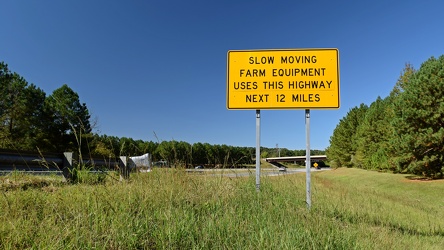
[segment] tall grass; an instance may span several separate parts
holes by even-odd
[[[255,191],[255,178],[230,178],[205,175],[190,175],[180,170],[156,169],[149,173],[132,175],[130,181],[118,182],[111,179],[101,184],[66,184],[54,177],[49,180],[36,180],[31,177],[0,177],[0,249],[188,249],[419,249],[441,249],[444,243],[443,199],[434,193],[444,191],[443,182],[412,183],[400,175],[390,175],[351,169],[344,169],[312,174],[313,205],[309,212],[305,207],[305,178],[304,174],[262,178],[260,192]],[[28,182],[45,183],[24,188],[23,178]]]

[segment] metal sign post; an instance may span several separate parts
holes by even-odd
[[[259,191],[260,191],[260,162],[261,158],[260,153],[260,110],[256,110],[256,190]]]
[[[259,192],[260,185],[260,110],[267,109],[296,109],[305,110],[306,134],[306,183],[307,195],[306,200],[309,210],[311,206],[310,175],[311,160],[310,155],[310,128],[309,123],[310,109],[338,109],[340,105],[339,50],[334,48],[320,48],[316,49],[282,49],[260,50],[230,50],[227,54],[227,83],[226,108],[232,110],[256,110],[256,188]]]
[[[310,150],[310,110],[306,108],[305,113],[306,134],[306,198],[307,208],[310,209],[311,207],[311,187],[310,189],[311,184],[310,167],[311,169]]]

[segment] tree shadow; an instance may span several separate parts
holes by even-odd
[[[409,175],[405,177],[407,179],[413,181],[430,181],[434,180],[433,178],[429,177],[421,176],[413,175]]]

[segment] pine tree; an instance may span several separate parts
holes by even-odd
[[[368,106],[364,104],[361,104],[360,107],[355,107],[351,109],[343,119],[341,119],[339,123],[335,129],[330,139],[330,145],[326,152],[327,156],[331,163],[333,167],[352,167],[354,163],[357,149],[357,136],[356,132],[359,126],[364,119],[366,111],[368,110]]]
[[[396,133],[392,140],[393,151],[397,152],[396,163],[400,170],[430,177],[442,176],[442,169],[444,161],[444,55],[437,59],[433,57],[422,64],[419,70],[412,75],[403,87],[403,92],[395,99],[394,104],[395,117],[393,121],[393,125]]]
[[[392,113],[388,107],[390,104],[390,98],[382,99],[379,96],[376,101],[372,103],[366,113],[363,121],[357,129],[357,157],[356,161],[358,166],[367,169],[374,169],[381,170],[390,168],[388,162],[388,139],[392,133],[391,120],[393,116]]]
[[[45,110],[46,132],[47,142],[46,147],[57,152],[69,151],[81,149],[86,151],[85,146],[81,140],[83,138],[82,135],[91,133],[90,115],[85,103],[80,103],[78,94],[65,84],[61,87],[53,91],[51,95],[46,98],[45,103]]]
[[[34,85],[29,85],[25,79],[16,73],[10,72],[6,64],[2,62],[0,64],[0,147],[27,150],[35,150],[39,143],[38,138],[42,131],[42,125],[41,121],[43,110],[43,105],[45,98],[45,93]]]

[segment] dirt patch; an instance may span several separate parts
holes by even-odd
[[[427,177],[417,176],[406,176],[404,182],[444,182],[444,179],[435,179]]]

